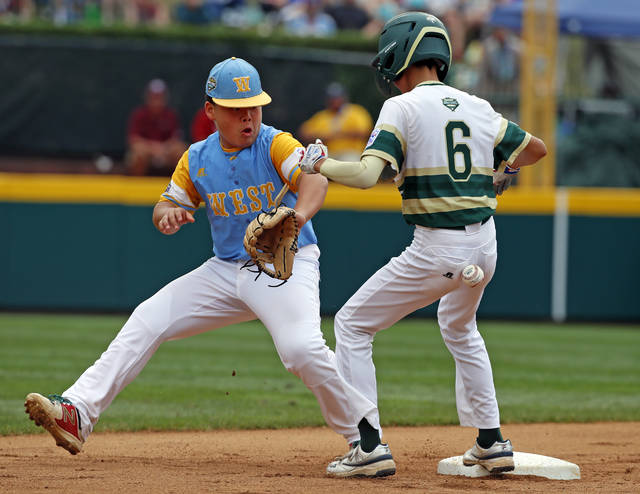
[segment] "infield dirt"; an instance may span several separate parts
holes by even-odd
[[[365,493],[370,494],[418,492],[441,493],[457,492],[556,493],[631,493],[640,491],[640,422],[619,423],[505,425],[504,434],[513,441],[514,450],[551,456],[573,462],[580,466],[582,479],[569,481],[552,480],[529,476],[499,476],[474,479],[439,475],[436,470],[439,459],[462,454],[473,442],[474,430],[460,427],[387,427],[385,433],[398,467],[396,475],[378,479],[332,479],[325,476],[325,466],[333,457],[346,451],[346,443],[328,428],[239,431],[106,433],[93,433],[80,455],[72,456],[56,446],[48,434],[0,437],[0,492],[5,493],[165,493]]]

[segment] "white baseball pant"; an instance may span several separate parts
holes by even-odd
[[[284,285],[275,288],[267,286],[279,282],[263,274],[255,280],[256,274],[241,268],[244,262],[228,262],[212,257],[201,266],[170,283],[138,306],[105,352],[63,395],[68,398],[78,407],[83,425],[82,434],[86,440],[100,416],[122,389],[137,376],[163,341],[182,338],[257,318],[262,321],[271,335],[278,354],[285,368],[302,379],[303,383],[315,394],[327,424],[350,442],[359,438],[358,423],[365,416],[373,427],[379,428],[377,407],[345,381],[338,372],[335,355],[326,345],[320,326],[319,277],[319,249],[315,244],[300,249],[296,256],[292,276]]]
[[[377,404],[375,367],[372,358],[372,343],[376,333],[391,326],[405,316],[438,300],[438,321],[444,342],[455,360],[456,370],[456,404],[461,425],[482,428],[498,428],[500,423],[490,361],[483,338],[477,330],[476,313],[486,286],[494,274],[497,256],[496,232],[492,217],[483,226],[479,223],[467,226],[465,230],[457,230],[416,227],[412,243],[400,256],[393,258],[362,285],[340,310],[335,318],[336,354],[340,370],[346,380],[373,402]],[[485,272],[484,282],[474,287],[467,286],[461,279],[461,272],[468,264],[478,264]]]

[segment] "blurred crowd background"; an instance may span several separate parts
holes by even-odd
[[[521,95],[520,76],[522,41],[517,28],[496,19],[496,10],[522,0],[129,0],[0,0],[0,37],[3,29],[30,26],[34,36],[39,28],[52,30],[85,29],[96,34],[96,39],[115,27],[129,32],[185,33],[221,29],[252,33],[254,43],[266,45],[272,35],[289,36],[292,50],[296,47],[296,39],[324,39],[330,44],[332,39],[370,40],[368,57],[374,53],[376,38],[385,22],[398,13],[409,10],[422,10],[436,15],[448,26],[453,46],[453,67],[446,83],[488,99],[507,118],[518,121]],[[640,186],[640,123],[640,44],[636,36],[584,36],[578,28],[562,31],[558,41],[556,87],[558,98],[556,132],[558,146],[557,185]],[[34,149],[11,145],[10,136],[21,130],[0,126],[0,170],[15,171],[15,156],[50,156],[55,158],[92,157],[98,165],[83,169],[138,174],[169,173],[176,151],[201,138],[210,126],[197,111],[202,102],[180,96],[186,89],[169,74],[162,75],[160,71],[143,66],[136,75],[146,79],[136,83],[136,104],[131,97],[128,116],[118,115],[121,125],[121,148],[111,145],[101,149]],[[351,104],[360,106],[375,121],[382,99],[371,96],[372,79],[341,77],[341,70],[331,70],[325,81],[311,85],[317,96],[305,105],[295,105],[286,116],[276,108],[272,124],[286,125],[295,134],[321,107],[337,116]],[[153,80],[162,85],[164,117],[172,120],[174,128],[170,133],[150,131],[170,142],[171,151],[154,153],[167,155],[150,161],[167,163],[163,166],[140,165],[140,154],[131,149],[135,128],[133,111],[150,97],[148,86]],[[343,105],[331,105],[326,92],[333,81],[339,84]],[[311,60],[330,66],[331,56],[316,54],[292,58],[303,65]],[[335,64],[365,66],[363,53],[354,63],[336,59]],[[217,54],[236,54],[227,48],[211,55],[210,66],[218,61]],[[598,157],[591,152],[594,142],[598,142]],[[354,50],[341,48],[344,44],[335,47],[349,55]],[[298,137],[305,141],[309,136],[302,131]],[[257,60],[245,55],[255,65]]]
[[[273,0],[1,0],[0,5],[0,15],[26,21],[41,19],[60,25],[82,23],[110,25],[116,23],[131,25],[147,24],[162,26],[177,23],[204,25],[218,23],[236,27],[270,27],[281,26],[293,33],[300,35],[327,36],[344,29],[360,30],[367,35],[378,35],[380,26],[393,16],[404,11],[428,9],[431,13],[446,20],[452,35],[460,42],[468,31],[473,36],[485,22],[494,4],[506,2],[503,0]]]

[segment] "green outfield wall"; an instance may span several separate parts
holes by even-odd
[[[129,311],[171,280],[196,267],[211,255],[211,240],[204,210],[197,211],[195,224],[184,227],[176,236],[165,236],[156,231],[151,222],[152,207],[166,183],[166,179],[95,176],[0,174],[0,220],[2,235],[0,246],[0,310],[44,310]],[[640,292],[636,278],[640,268],[640,192],[632,190],[599,191],[575,189],[568,192],[566,263],[566,281],[561,296],[567,320],[640,321]],[[399,214],[399,194],[390,186],[378,186],[366,192],[331,184],[324,209],[313,219],[321,250],[321,287],[322,313],[333,314],[366,279],[410,243],[412,231]],[[556,204],[553,191],[511,191],[500,200],[495,219],[498,231],[499,257],[497,272],[485,295],[479,313],[480,317],[551,319],[554,294],[554,238]],[[416,313],[427,317],[436,313],[433,306]]]

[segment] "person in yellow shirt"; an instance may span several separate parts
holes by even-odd
[[[359,160],[373,126],[373,119],[364,107],[349,102],[347,94],[343,86],[337,82],[331,82],[326,89],[326,108],[316,113],[302,124],[298,134],[301,140],[306,144],[314,142],[317,137],[327,146],[330,154],[340,160]]]

